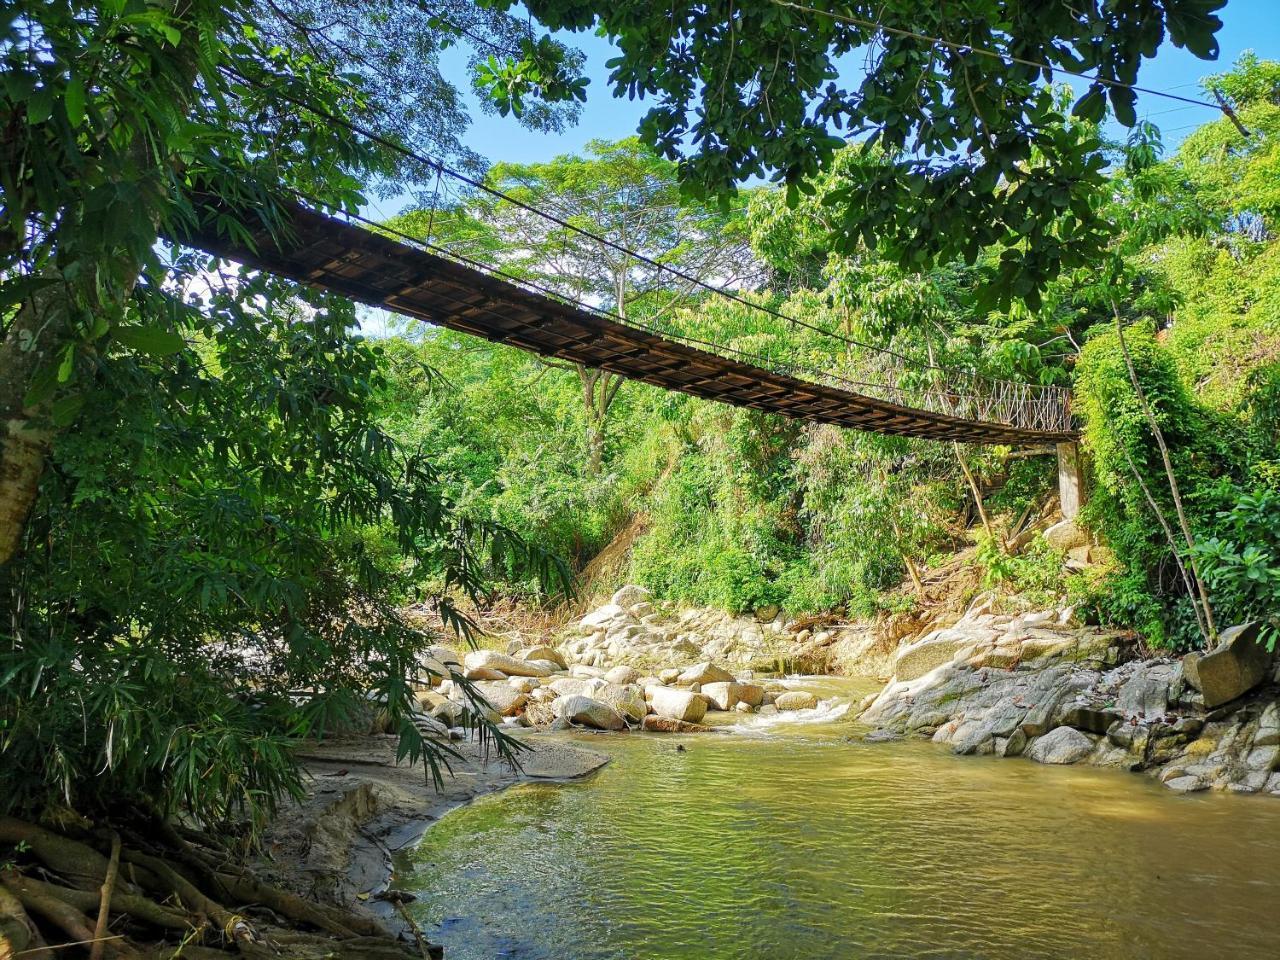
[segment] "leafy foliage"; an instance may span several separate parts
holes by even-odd
[[[621,54],[610,63],[614,94],[654,100],[640,127],[643,140],[669,159],[679,159],[687,186],[700,195],[726,192],[752,177],[771,176],[786,186],[791,203],[827,168],[848,135],[884,149],[832,198],[837,240],[844,251],[880,244],[898,266],[918,271],[962,257],[970,263],[992,246],[1004,248],[993,289],[1002,300],[1036,296],[1060,271],[1092,263],[1113,239],[1108,223],[1093,203],[1105,167],[1093,127],[1109,108],[1122,125],[1134,126],[1138,68],[1166,39],[1204,59],[1216,57],[1221,0],[1180,0],[1134,8],[1098,0],[1071,5],[985,0],[926,9],[912,0],[841,4],[757,0],[655,5],[638,0],[602,4],[584,0],[534,0],[526,6],[540,22],[553,29],[598,29],[616,43]],[[1056,68],[1099,77],[1070,109],[1075,124],[1049,83]],[[840,58],[865,54],[867,73],[857,85],[841,82]]]
[[[1256,620],[1264,623],[1261,635],[1269,649],[1274,649],[1280,636],[1280,494],[1272,489],[1256,493],[1241,493],[1229,510],[1218,513],[1217,534],[1197,544],[1196,550],[1202,572],[1219,606],[1236,624]]]
[[[19,592],[21,601],[0,669],[0,747],[7,758],[0,774],[9,803],[29,808],[57,795],[78,810],[140,796],[156,806],[184,808],[208,820],[268,811],[277,796],[298,786],[290,752],[297,739],[367,720],[367,700],[383,705],[410,758],[448,759],[410,723],[419,657],[434,638],[403,619],[399,604],[433,599],[446,622],[461,622],[448,597],[456,589],[480,601],[492,562],[553,581],[551,561],[498,526],[471,518],[451,498],[421,453],[396,445],[374,422],[377,393],[384,385],[382,352],[353,334],[351,306],[318,298],[288,310],[261,311],[253,304],[291,301],[291,287],[261,277],[231,280],[198,303],[182,304],[164,290],[141,289],[138,299],[171,314],[184,339],[179,350],[145,358],[104,355],[85,384],[94,417],[59,442],[32,526]],[[206,264],[186,257],[175,264],[175,274],[193,281]]]
[[[181,229],[204,191],[272,213],[279,191],[299,190],[334,205],[358,204],[363,183],[414,178],[395,158],[304,106],[364,117],[388,97],[385,71],[420,67],[451,35],[370,44],[358,25],[385,15],[367,4],[338,4],[339,28],[306,5],[190,2],[13,3],[0,16],[0,180],[5,198],[0,228],[0,774],[6,808],[32,811],[59,802],[87,812],[138,803],[188,811],[206,820],[262,815],[299,781],[292,750],[299,738],[334,729],[378,704],[401,735],[401,752],[437,771],[449,748],[423,740],[410,718],[420,655],[433,638],[405,620],[399,605],[419,598],[465,633],[452,596],[479,597],[490,569],[519,570],[555,591],[556,565],[501,526],[472,516],[450,496],[422,451],[395,444],[376,424],[371,402],[383,385],[381,353],[356,335],[353,308],[262,277],[223,276],[218,264],[184,254],[167,261],[156,237]],[[445,142],[465,118],[445,109],[429,119]],[[326,29],[362,35],[336,53]]]

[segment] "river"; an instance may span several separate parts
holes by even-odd
[[[1177,796],[1143,776],[1085,767],[1046,767],[1024,760],[960,757],[928,742],[863,743],[857,725],[829,714],[807,723],[734,722],[731,733],[695,735],[570,735],[574,741],[611,754],[612,762],[588,782],[524,785],[482,799],[445,816],[399,864],[396,885],[419,895],[411,909],[432,939],[445,944],[447,960],[806,960],[1070,958],[1257,958],[1280,956],[1280,804],[1273,799],[1216,794]],[[848,681],[823,681],[826,696],[853,702],[869,687]]]

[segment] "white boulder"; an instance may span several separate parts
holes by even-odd
[[[622,730],[626,728],[626,724],[621,715],[606,703],[581,695],[573,695],[557,699],[553,705],[556,717],[580,725],[602,730]]]
[[[686,722],[699,723],[705,715],[707,708],[707,700],[700,695],[689,691],[666,687],[651,688],[652,695],[650,705],[656,715]]]

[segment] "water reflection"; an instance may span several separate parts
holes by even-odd
[[[455,812],[430,831],[396,882],[419,893],[418,918],[446,947],[449,960],[736,960],[740,958],[1093,958],[1270,957],[1280,941],[1280,918],[1273,906],[1280,889],[1280,802],[1218,795],[1178,797],[1141,778],[1111,771],[1047,768],[1027,762],[955,757],[929,743],[868,744],[844,739],[856,728],[841,722],[819,726],[777,725],[762,735],[591,737],[584,740],[615,760],[588,784],[523,786]]]

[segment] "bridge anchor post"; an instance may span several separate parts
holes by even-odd
[[[1063,442],[1056,445],[1061,516],[1066,520],[1075,520],[1085,499],[1082,479],[1082,465],[1079,444],[1075,442]]]

